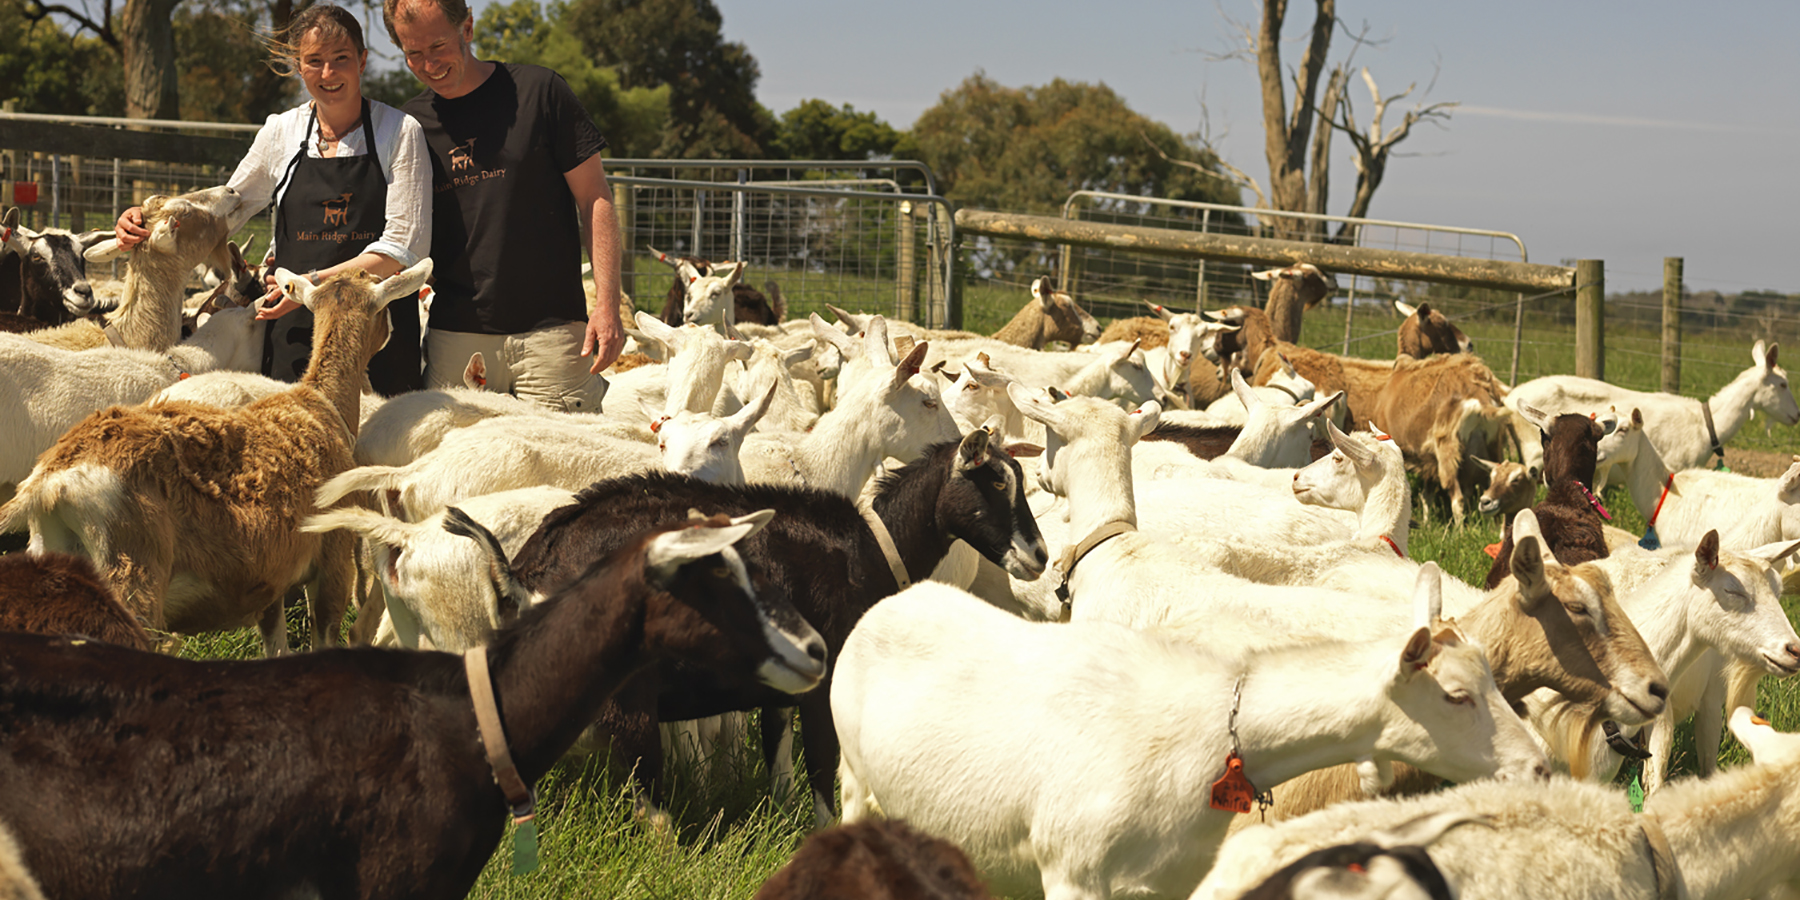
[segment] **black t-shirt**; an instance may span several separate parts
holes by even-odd
[[[606,142],[561,75],[540,66],[499,63],[484,83],[465,96],[449,100],[428,89],[402,107],[422,125],[433,167],[433,232],[431,255],[435,263],[431,326],[449,331],[494,334],[515,334],[587,318],[582,278],[580,221],[564,174],[604,149]]]

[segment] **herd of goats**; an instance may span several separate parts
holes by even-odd
[[[1348,359],[1296,345],[1302,314],[1336,290],[1330,276],[1305,263],[1267,271],[1264,304],[1099,323],[1045,279],[995,336],[932,330],[845,310],[788,322],[778,287],[744,284],[744,265],[653,253],[677,273],[661,317],[620,305],[631,342],[609,376],[604,412],[564,413],[484,390],[484,360],[468,360],[464,387],[380,398],[365,390],[367,363],[388,337],[387,303],[428,289],[429,259],[391,277],[272,275],[315,316],[311,362],[298,384],[260,377],[262,271],[227,237],[238,195],[224,187],[144,202],[148,240],[128,254],[105,232],[32,231],[0,218],[0,339],[0,532],[29,534],[26,550],[0,556],[0,897],[463,897],[507,833],[535,835],[534,784],[571,751],[603,749],[626,761],[642,815],[663,818],[665,755],[718,755],[756,721],[776,797],[803,779],[819,827],[758,897],[1337,898],[1774,898],[1800,892],[1800,734],[1778,733],[1752,711],[1759,681],[1800,672],[1800,640],[1779,601],[1800,540],[1800,459],[1780,478],[1752,478],[1707,467],[1757,410],[1788,426],[1800,420],[1776,347],[1755,343],[1749,368],[1705,401],[1557,375],[1508,388],[1439,310],[1405,307],[1395,360]],[[1473,507],[1508,521],[1484,585],[1468,584],[1408,555],[1413,516],[1447,508],[1454,525]],[[257,625],[268,659],[200,662],[175,657],[183,636]],[[1610,527],[1600,491],[1621,483],[1653,528],[1643,537]],[[1693,716],[1698,777],[1668,781],[1675,725]],[[287,606],[305,603],[314,653],[288,653]],[[1724,728],[1748,748],[1754,763],[1716,771]],[[1642,801],[1612,784],[1625,765],[1641,766]],[[89,280],[88,263],[123,261],[121,281]]]

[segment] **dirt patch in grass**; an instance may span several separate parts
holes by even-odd
[[[1729,468],[1735,473],[1756,477],[1777,477],[1784,473],[1794,462],[1794,454],[1734,448],[1727,447],[1725,457]]]

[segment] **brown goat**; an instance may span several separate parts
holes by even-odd
[[[966,854],[952,843],[915,830],[902,821],[878,819],[833,827],[811,835],[785,866],[762,885],[754,900],[976,900],[986,900],[991,897]]]
[[[153,650],[156,646],[140,624],[121,606],[89,560],[78,556],[55,552],[42,554],[12,553],[0,557],[0,630],[43,634],[80,636],[142,650]]]
[[[1548,489],[1545,499],[1532,507],[1549,550],[1566,566],[1610,556],[1601,515],[1591,500],[1598,441],[1617,427],[1616,418],[1600,422],[1589,416],[1569,413],[1551,417],[1521,402],[1518,412],[1550,437],[1545,443],[1544,481]],[[1486,585],[1490,589],[1508,575],[1513,528],[1505,528],[1500,550],[1487,576]]]
[[[1489,475],[1489,484],[1478,501],[1478,509],[1482,514],[1496,516],[1506,524],[1510,524],[1515,514],[1535,503],[1539,483],[1524,465],[1510,460],[1493,462],[1478,457],[1472,461]]]
[[[1450,497],[1453,521],[1460,521],[1465,511],[1465,480],[1472,486],[1473,470],[1465,473],[1463,462],[1469,455],[1498,456],[1490,437],[1510,425],[1511,413],[1501,403],[1506,390],[1486,365],[1472,355],[1458,354],[1423,359],[1397,358],[1389,378],[1368,414],[1373,422],[1393,436],[1411,468]]]
[[[1113,321],[1104,330],[1096,342],[1102,344],[1117,341],[1137,341],[1140,349],[1147,350],[1167,345],[1170,338],[1170,327],[1168,321],[1156,316],[1138,316]]]
[[[1336,289],[1335,279],[1311,264],[1298,263],[1283,268],[1252,272],[1253,279],[1271,282],[1269,294],[1264,307],[1268,315],[1275,339],[1291,343],[1299,340],[1303,312],[1313,309]]]
[[[1338,391],[1344,391],[1346,406],[1353,428],[1364,430],[1375,415],[1380,396],[1394,372],[1395,362],[1340,356],[1288,343],[1271,341],[1268,346],[1278,352],[1263,352],[1253,365],[1255,375],[1246,377],[1255,385],[1266,384],[1281,372],[1284,359],[1302,376],[1313,383],[1320,395]],[[1386,423],[1379,423],[1386,430]]]
[[[1441,312],[1422,302],[1416,308],[1396,299],[1395,308],[1406,317],[1398,331],[1398,356],[1422,359],[1430,355],[1473,352],[1473,341],[1459,329]]]
[[[427,260],[382,282],[359,270],[335,276],[318,287],[284,269],[276,275],[285,292],[314,311],[313,354],[300,382],[288,390],[231,410],[183,402],[105,408],[75,425],[46,453],[0,514],[0,530],[16,530],[29,522],[32,549],[77,552],[94,560],[129,610],[153,629],[189,633],[228,629],[258,622],[268,654],[284,652],[288,644],[281,601],[290,586],[309,581],[315,648],[336,642],[353,583],[353,539],[346,533],[316,535],[299,532],[299,522],[315,512],[314,493],[325,481],[352,468],[363,371],[386,337],[386,317],[378,315],[390,300],[418,291],[432,268]]]
[[[995,340],[1040,350],[1051,341],[1062,341],[1071,347],[1096,341],[1102,333],[1098,323],[1088,312],[1075,303],[1068,293],[1053,289],[1048,277],[1033,280],[1030,291],[1035,302],[1027,302],[1010,321],[992,335]]]
[[[775,282],[771,281],[765,284],[773,298],[740,281],[734,281],[731,285],[734,306],[732,323],[744,324],[781,325],[787,314],[786,304]],[[680,272],[680,266],[685,262],[700,278],[709,275],[715,263],[701,257],[681,257],[668,255],[650,248],[660,261],[677,270],[677,275],[668,292],[660,318],[667,324],[678,327],[683,324],[687,289]],[[635,323],[627,321],[629,327],[635,327]],[[740,262],[738,271],[741,277],[742,266]]]
[[[105,262],[126,255],[123,300],[108,322],[117,334],[119,345],[162,352],[181,340],[183,289],[196,264],[205,263],[219,270],[231,267],[227,242],[230,216],[237,210],[242,198],[231,187],[219,186],[175,197],[153,196],[143,203],[144,224],[151,234],[131,252],[120,248],[115,238],[102,241],[84,254],[89,263]],[[102,326],[86,319],[30,334],[31,339],[72,351],[107,346],[110,341]]]
[[[6,709],[6,751],[0,754],[0,819],[14,828],[23,859],[50,897],[318,897],[397,900],[466,896],[501,840],[509,805],[485,753],[464,658],[445,653],[358,648],[250,661],[193,661],[38,635],[0,634],[0,709]],[[535,783],[568,751],[601,704],[633,673],[673,657],[720,682],[765,684],[778,691],[809,691],[825,674],[823,643],[779,592],[766,590],[759,571],[731,548],[759,524],[751,518],[686,520],[638,534],[504,629],[483,650],[505,741],[524,785]]]

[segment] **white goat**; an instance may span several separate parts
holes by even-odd
[[[1326,423],[1342,391],[1301,405],[1266,403],[1257,395],[1235,368],[1230,375],[1233,390],[1250,413],[1234,441],[1223,454],[1210,461],[1197,458],[1174,440],[1150,442],[1134,460],[1134,476],[1145,482],[1154,479],[1219,478],[1241,481],[1285,491],[1297,469],[1312,462],[1311,448],[1316,427]],[[1177,427],[1185,421],[1180,413],[1170,418],[1170,427]]]
[[[1628,421],[1598,443],[1599,462],[1613,464],[1615,472],[1622,472],[1634,504],[1647,521],[1652,521],[1663,546],[1693,547],[1708,530],[1718,530],[1722,547],[1736,550],[1800,537],[1800,460],[1778,478],[1755,478],[1738,474],[1692,468],[1672,474],[1650,436],[1642,411],[1634,408]]]
[[[160,390],[192,374],[221,369],[255,369],[260,365],[263,324],[255,320],[253,308],[234,308],[220,312],[190,338],[164,352],[118,348],[67,350],[10,334],[0,335],[0,485],[22,481],[30,472],[38,456],[85,416],[111,405],[141,403]]]
[[[497,585],[486,547],[444,529],[444,510],[413,524],[363,508],[325,510],[303,521],[300,530],[319,534],[346,528],[370,542],[387,602],[386,617],[376,643],[384,643],[389,632],[401,646],[457,652],[488,642],[493,631],[520,611],[511,607],[511,596]],[[510,560],[552,511],[574,501],[574,491],[536,485],[460,500],[456,506],[495,535]]]
[[[1593,562],[1620,585],[1619,601],[1668,676],[1672,688],[1667,707],[1649,725],[1625,727],[1627,736],[1649,727],[1651,755],[1641,776],[1646,791],[1654,791],[1665,782],[1676,725],[1693,713],[1699,773],[1709,775],[1715,770],[1725,709],[1755,699],[1754,677],[1737,685],[1738,696],[1727,697],[1727,668],[1736,668],[1785,678],[1800,670],[1800,639],[1780,604],[1781,584],[1774,565],[1800,548],[1800,542],[1781,542],[1738,552],[1721,551],[1717,532],[1710,532],[1693,552],[1646,554],[1633,548]],[[1615,774],[1622,760],[1594,731],[1584,735],[1590,720],[1586,712],[1553,693],[1540,690],[1527,699],[1535,727],[1545,736],[1555,758],[1568,761],[1573,775],[1607,781]]]
[[[1266,384],[1252,387],[1252,392],[1265,403],[1276,406],[1303,405],[1316,398],[1316,386],[1302,375],[1283,357],[1279,357],[1281,366]],[[1249,413],[1243,399],[1234,391],[1213,402],[1205,411],[1211,418],[1225,424],[1244,424]],[[1335,421],[1342,427],[1347,427],[1348,410],[1339,406]]]
[[[1109,897],[1116,892],[1176,897],[1189,893],[1209,867],[1233,813],[1211,806],[1208,795],[1235,756],[1247,790],[1265,789],[1313,768],[1356,760],[1412,762],[1458,778],[1529,774],[1544,765],[1541,753],[1499,696],[1481,653],[1446,631],[1434,638],[1429,623],[1376,642],[1317,642],[1224,657],[1177,640],[1100,623],[1063,625],[1025,623],[955,588],[925,582],[887,599],[863,615],[838,658],[830,700],[843,755],[840,767],[846,822],[876,814],[909,819],[916,827],[959,843],[999,895],[1043,893],[1054,900]]]
[[[1587,413],[1610,406],[1620,410],[1636,407],[1644,411],[1650,442],[1657,448],[1665,462],[1677,471],[1705,466],[1713,451],[1702,409],[1710,408],[1720,446],[1729,441],[1749,420],[1753,409],[1758,409],[1789,426],[1800,422],[1800,409],[1791,392],[1785,370],[1777,365],[1778,345],[1770,345],[1765,354],[1763,341],[1757,341],[1751,350],[1752,364],[1705,402],[1672,394],[1633,391],[1596,380],[1569,376],[1547,376],[1517,386],[1504,399],[1505,404],[1517,411],[1521,402],[1553,415],[1570,412]],[[1596,480],[1610,483],[1618,477],[1604,478],[1597,468]]]
[[[1418,797],[1348,803],[1280,823],[1247,827],[1227,841],[1192,900],[1233,900],[1274,871],[1317,848],[1344,843],[1427,816],[1450,812],[1484,817],[1484,826],[1453,829],[1434,843],[1429,854],[1461,900],[1515,900],[1526,896],[1616,900],[1674,896],[1702,900],[1737,900],[1792,889],[1800,873],[1800,846],[1791,837],[1800,826],[1800,735],[1778,733],[1740,706],[1731,712],[1730,730],[1750,751],[1755,763],[1711,778],[1674,783],[1649,799],[1639,817],[1618,789],[1559,778],[1548,784],[1479,783]],[[1659,852],[1645,833],[1650,826],[1666,838],[1667,856]]]

